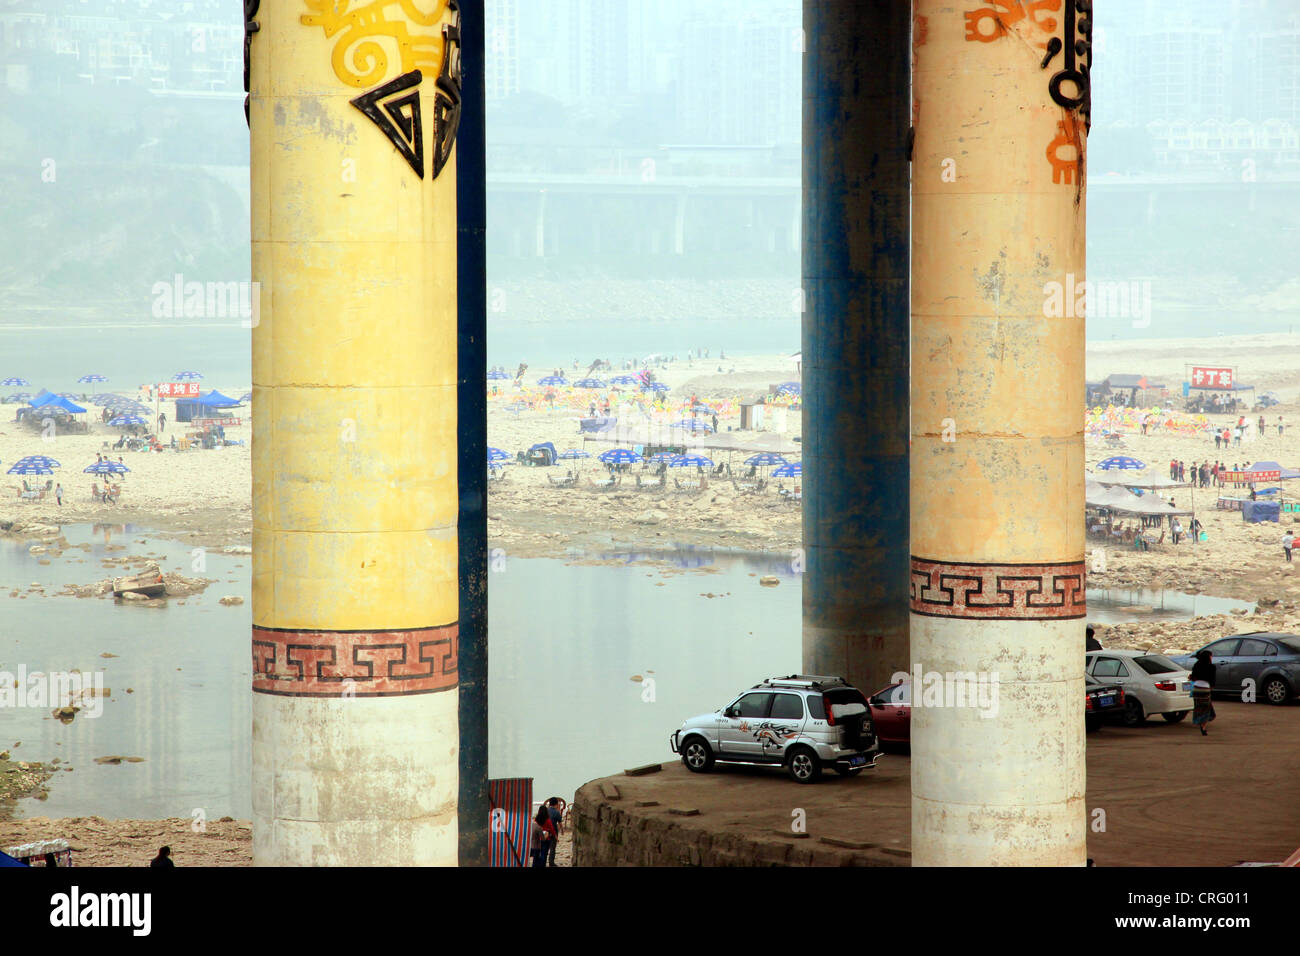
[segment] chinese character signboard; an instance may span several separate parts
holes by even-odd
[[[157,385],[157,394],[164,398],[198,398],[201,393],[200,382],[186,382],[184,383],[161,383]]]
[[[1205,389],[1221,388],[1230,391],[1234,385],[1233,369],[1226,367],[1207,367],[1193,366],[1191,370],[1191,384],[1192,388]]]

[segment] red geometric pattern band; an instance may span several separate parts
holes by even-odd
[[[997,564],[937,561],[912,556],[911,561],[911,609],[913,613],[928,616],[971,619],[1028,620],[1057,620],[1086,617],[1085,566],[1083,562],[1016,564]]]
[[[381,631],[306,631],[253,627],[253,692],[300,697],[374,697],[434,693],[458,687],[458,622],[439,627]]]

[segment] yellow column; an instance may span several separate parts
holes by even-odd
[[[1085,263],[1084,164],[1090,58],[1089,0],[1038,0],[1031,4],[915,0],[912,343],[912,666],[916,675],[912,724],[913,860],[915,865],[1080,865],[1085,863],[1083,465],[1084,319],[1073,301],[1063,308],[1059,292],[1082,284]]]
[[[253,335],[254,420],[253,749],[254,863],[261,865],[454,865],[457,858],[457,344],[455,129],[459,114],[459,38],[456,0],[376,0],[363,5],[324,0],[245,1],[251,27],[252,277],[261,284],[260,313]]]

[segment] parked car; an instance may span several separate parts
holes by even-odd
[[[1139,726],[1149,717],[1158,714],[1171,723],[1183,720],[1192,709],[1190,671],[1163,655],[1136,650],[1099,650],[1086,653],[1086,666],[1088,674],[1107,684],[1122,686],[1125,692],[1123,723],[1128,726]]]
[[[1300,692],[1300,635],[1276,632],[1253,632],[1219,639],[1200,649],[1209,651],[1216,670],[1214,692],[1241,697],[1244,680],[1253,680],[1257,699],[1276,705],[1285,704]],[[1195,661],[1195,654],[1171,657],[1175,664],[1191,668]]]
[[[825,766],[844,776],[853,776],[875,765],[879,747],[867,702],[862,692],[839,677],[802,675],[763,680],[715,712],[688,719],[670,738],[670,746],[691,772],[707,772],[716,761],[783,766],[790,777],[801,784],[818,781]]]
[[[1125,715],[1125,692],[1122,686],[1111,684],[1103,684],[1097,679],[1085,674],[1085,727],[1087,732],[1096,732],[1104,722],[1123,722]]]
[[[872,720],[881,745],[910,746],[911,704],[912,685],[910,680],[890,684],[869,699]],[[1088,731],[1099,729],[1102,722],[1121,722],[1124,716],[1125,692],[1121,686],[1103,683],[1085,675],[1087,683],[1085,695],[1085,724]]]

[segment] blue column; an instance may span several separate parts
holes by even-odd
[[[459,862],[461,866],[489,866],[488,731],[487,540],[486,523],[486,333],[487,291],[486,287],[485,56],[484,0],[460,0],[463,74],[462,105],[457,143],[458,263],[459,315],[458,327],[459,427],[459,716],[460,738],[459,781]]]
[[[804,0],[803,208],[803,318],[804,488],[803,671],[844,676],[869,695],[884,686],[894,672],[909,670],[909,158],[911,29],[910,3],[849,0]]]

